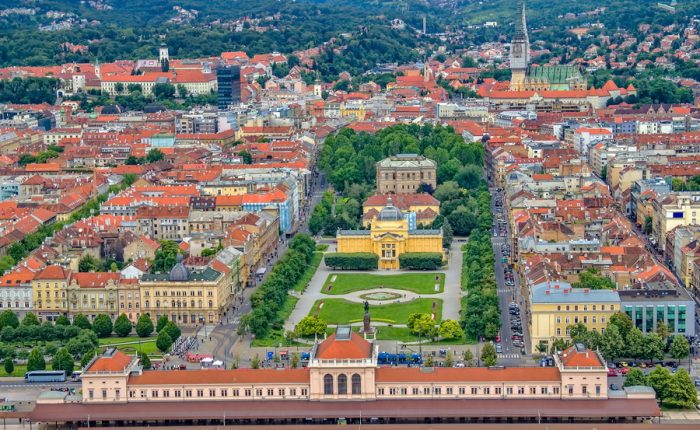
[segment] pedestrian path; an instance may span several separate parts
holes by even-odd
[[[514,359],[521,358],[521,355],[519,354],[497,354],[498,358],[501,359]]]

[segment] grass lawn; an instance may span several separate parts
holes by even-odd
[[[144,342],[155,339],[155,337],[142,338],[138,336],[116,337],[99,338],[99,345],[114,345],[124,343],[133,342],[137,342],[141,341]]]
[[[339,295],[356,291],[373,289],[382,287],[409,291],[421,294],[433,294],[444,291],[444,274],[431,272],[433,273],[411,273],[392,275],[381,275],[354,273],[350,274],[346,273],[334,273],[329,275],[323,287],[323,293],[331,295]],[[435,292],[435,284],[440,283],[439,291]],[[331,291],[327,291],[328,285],[332,285]],[[336,277],[335,281],[331,282],[331,278]],[[437,275],[440,279],[435,281]]]
[[[319,251],[315,251],[311,261],[305,272],[302,276],[297,282],[297,283],[290,289],[294,291],[303,292],[306,288],[315,273],[323,258],[324,253]]]
[[[442,300],[438,299],[419,298],[408,302],[400,303],[394,303],[383,305],[370,305],[370,313],[374,322],[384,322],[396,324],[406,324],[409,315],[415,313],[433,313],[433,302],[437,301],[436,316],[436,321],[441,321]],[[364,314],[364,308],[362,303],[351,302],[343,299],[327,299],[317,301],[314,305],[311,315],[316,314],[320,303],[324,303],[323,307],[318,312],[318,316],[325,320],[329,325],[354,323],[362,321]]]
[[[5,377],[24,377],[24,376],[27,371],[27,366],[23,364],[14,364],[14,369],[13,373],[9,375],[5,372],[4,368],[0,367],[0,376]],[[50,368],[50,364],[46,367]]]

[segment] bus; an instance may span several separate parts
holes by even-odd
[[[66,382],[66,371],[30,371],[26,372],[24,377],[26,382],[30,383],[35,382]]]
[[[78,381],[81,380],[82,372],[83,371],[73,371],[71,375],[71,379],[74,381]]]

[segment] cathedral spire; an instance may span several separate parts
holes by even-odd
[[[514,23],[515,29],[514,39],[527,39],[527,26],[525,8],[525,0],[519,0],[518,5],[518,15],[516,18]]]

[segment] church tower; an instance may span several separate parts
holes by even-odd
[[[99,61],[96,59],[95,58],[94,72],[97,78],[100,79],[101,79],[101,71]]]
[[[161,63],[165,61],[169,61],[169,51],[167,46],[164,43],[160,45],[159,52],[159,60]]]
[[[527,70],[530,60],[530,48],[526,20],[524,0],[519,0],[518,15],[514,23],[515,30],[510,49],[510,68],[512,73],[511,84],[510,83],[511,90],[521,91],[526,79]]]

